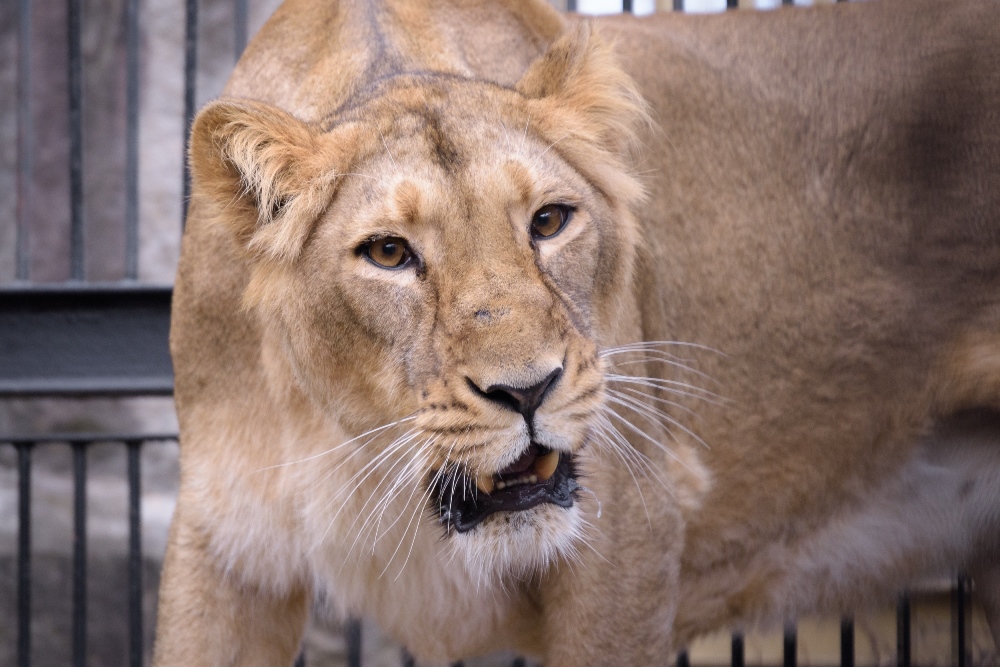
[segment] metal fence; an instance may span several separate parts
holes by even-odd
[[[143,635],[141,516],[140,511],[140,450],[151,443],[177,440],[174,434],[118,435],[94,434],[65,434],[23,438],[0,438],[0,447],[7,446],[16,449],[18,476],[18,530],[16,568],[17,590],[17,663],[19,667],[30,667],[32,642],[31,555],[32,534],[31,509],[32,451],[38,444],[63,443],[72,450],[73,501],[72,566],[72,651],[74,667],[84,667],[87,650],[87,449],[96,443],[119,443],[127,451],[128,515],[127,602],[122,613],[127,619],[129,640],[128,663],[129,667],[141,667],[144,658]],[[961,667],[972,665],[968,642],[969,627],[970,581],[960,575],[952,592],[954,621],[954,664]],[[897,639],[896,664],[900,667],[908,667],[912,664],[911,611],[909,596],[903,593],[897,605]],[[346,661],[350,667],[362,666],[361,623],[355,619],[345,624]],[[853,618],[845,617],[840,624],[840,666],[855,667],[855,639]],[[794,667],[797,663],[797,637],[795,625],[790,623],[783,632],[783,667]],[[731,667],[745,666],[745,648],[743,635],[733,634],[731,642]],[[689,667],[691,663],[686,650],[676,656],[676,667]],[[404,650],[401,660],[402,667],[414,667],[414,660]],[[525,659],[515,658],[511,667],[527,667]],[[296,663],[297,667],[305,667],[305,658],[301,655]]]
[[[125,61],[125,99],[124,270],[120,282],[87,282],[85,248],[82,0],[66,0],[68,46],[69,234],[69,282],[36,285],[31,279],[31,218],[34,206],[31,183],[35,150],[31,92],[34,74],[29,51],[32,40],[32,0],[19,0],[17,90],[17,214],[14,282],[0,287],[0,397],[170,395],[173,381],[167,344],[171,288],[139,283],[139,224],[140,0],[124,1]],[[72,451],[73,506],[72,563],[72,665],[84,666],[87,652],[87,452],[96,443],[117,443],[127,451],[128,513],[127,600],[121,614],[128,620],[128,665],[139,667],[144,661],[142,587],[142,555],[140,501],[140,455],[142,448],[176,440],[176,434],[68,434],[24,437],[0,436],[0,447],[16,450],[18,512],[16,557],[17,665],[27,667],[32,662],[32,493],[32,455],[38,445],[62,443]],[[183,48],[184,90],[183,113],[184,148],[195,110],[198,55],[199,0],[186,0]],[[967,643],[970,581],[959,576],[952,594],[955,624],[953,663],[961,667],[971,663]],[[909,597],[903,594],[897,606],[897,665],[911,665],[911,611]],[[243,51],[248,35],[248,0],[233,0],[233,43],[236,56]],[[855,627],[851,617],[843,618],[840,630],[840,664],[847,667],[855,665]],[[350,620],[345,627],[347,661],[352,667],[362,665],[361,624]],[[797,636],[794,624],[788,625],[783,635],[783,665],[794,666],[797,660]],[[731,666],[745,665],[744,636],[733,634],[731,644]],[[185,161],[182,171],[182,203],[191,190]],[[677,667],[691,665],[687,651],[676,655]],[[672,0],[673,10],[684,11],[684,0]],[[633,11],[633,0],[623,0],[622,11]],[[403,651],[400,663],[413,666],[414,661]],[[736,8],[739,0],[726,0],[726,8]],[[577,0],[567,0],[567,9],[576,10]],[[521,667],[527,663],[518,657],[511,665]]]
[[[142,560],[140,513],[140,447],[149,442],[175,440],[175,435],[120,436],[72,434],[29,438],[9,438],[0,442],[16,449],[18,473],[18,532],[16,567],[17,589],[17,665],[25,667],[31,664],[31,623],[32,611],[31,588],[31,486],[33,449],[39,444],[64,443],[71,448],[73,464],[72,603],[72,650],[74,667],[85,665],[87,630],[87,494],[87,448],[96,442],[119,442],[127,449],[128,517],[127,619],[129,634],[129,666],[137,667],[143,664]]]

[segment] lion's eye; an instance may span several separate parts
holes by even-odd
[[[382,237],[367,242],[360,249],[367,259],[378,266],[390,269],[398,269],[406,266],[413,260],[413,254],[405,240],[399,237]]]
[[[531,233],[533,237],[537,239],[554,237],[557,234],[565,227],[569,220],[571,215],[572,209],[563,205],[551,204],[541,207],[533,216],[531,226]]]

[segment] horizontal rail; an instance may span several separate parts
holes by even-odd
[[[77,286],[27,286],[0,289],[0,396],[169,395],[173,390],[173,375],[168,342],[172,290],[168,287],[114,284],[110,285],[88,284]]]
[[[152,434],[82,433],[57,433],[41,435],[24,435],[0,436],[0,444],[6,444],[18,446],[30,446],[46,444],[77,444],[92,445],[110,443],[177,441],[179,436],[175,433],[171,434],[166,433]]]

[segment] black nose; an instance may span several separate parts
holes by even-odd
[[[478,388],[474,383],[469,382],[481,395],[494,402],[505,406],[523,415],[526,420],[530,423],[533,414],[543,401],[547,391],[556,381],[561,374],[562,368],[556,368],[542,381],[532,386],[521,388],[500,384],[492,385],[484,390]]]

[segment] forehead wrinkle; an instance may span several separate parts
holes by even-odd
[[[518,198],[518,202],[522,204],[527,204],[532,200],[534,193],[534,180],[529,170],[521,161],[509,160],[502,165],[501,169],[509,179]]]
[[[407,223],[412,224],[422,219],[421,205],[424,198],[421,186],[409,179],[404,179],[395,184],[393,198],[397,217]]]
[[[448,253],[450,263],[464,271],[474,267],[503,266],[511,267],[521,263],[523,251],[532,251],[519,235],[516,222],[512,215],[512,205],[517,193],[510,179],[499,169],[494,169],[485,174],[483,170],[464,174],[463,178],[456,178],[449,184],[451,193],[455,195],[451,204],[459,219],[450,221],[445,226],[449,245]]]

